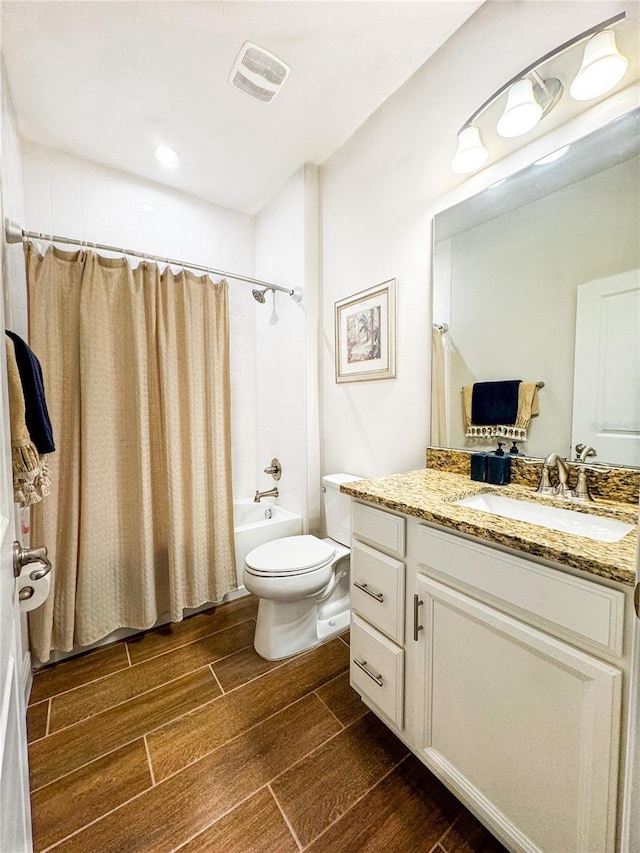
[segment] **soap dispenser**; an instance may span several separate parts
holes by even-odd
[[[498,446],[495,452],[488,455],[487,464],[487,482],[497,485],[504,485],[510,483],[511,471],[511,457],[506,455],[502,447],[504,442],[498,442]]]

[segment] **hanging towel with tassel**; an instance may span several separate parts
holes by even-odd
[[[37,503],[50,493],[51,484],[45,455],[41,456],[31,439],[26,423],[25,400],[13,340],[6,340],[7,371],[12,453],[14,501],[24,507]]]
[[[522,382],[514,380],[509,382],[476,383],[472,386],[464,386],[462,390],[464,421],[467,438],[504,438],[520,440],[526,440],[532,417],[539,414],[538,388],[536,382]],[[484,395],[485,399],[474,406],[474,400],[477,393]],[[491,397],[495,390],[494,400],[486,399],[487,395]],[[504,386],[497,389],[494,386]]]
[[[13,332],[4,330],[14,343],[15,355],[23,391],[25,407],[25,418],[30,437],[39,454],[47,454],[55,451],[52,428],[46,403],[43,377],[39,360],[23,339]]]

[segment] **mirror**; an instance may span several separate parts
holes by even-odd
[[[434,217],[433,323],[449,325],[444,337],[444,359],[434,357],[432,383],[434,407],[441,401],[440,436],[433,435],[431,444],[466,449],[495,449],[496,439],[466,437],[461,388],[477,382],[517,379],[545,384],[538,392],[539,415],[532,419],[521,453],[542,458],[554,450],[574,459],[577,441],[594,446],[597,452],[594,463],[640,466],[640,110],[636,110],[566,147],[485,190]]]

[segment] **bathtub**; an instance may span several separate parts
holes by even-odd
[[[234,530],[237,579],[239,588],[244,589],[242,574],[246,555],[254,548],[269,541],[286,536],[302,534],[302,520],[301,516],[268,501],[256,503],[250,498],[238,499],[233,501],[234,515]]]

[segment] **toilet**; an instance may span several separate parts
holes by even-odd
[[[351,497],[340,493],[340,485],[361,478],[343,473],[324,476],[322,480],[327,538],[320,539],[312,535],[303,535],[280,538],[258,546],[246,555],[243,574],[245,588],[260,599],[257,617],[254,646],[259,655],[268,660],[279,660],[308,649],[346,630],[350,621],[349,570],[351,512]]]

